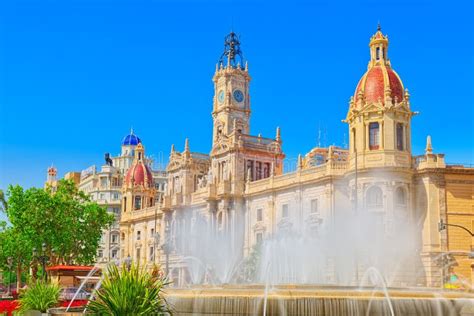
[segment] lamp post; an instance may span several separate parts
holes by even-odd
[[[447,229],[447,226],[456,227],[461,229],[468,233],[471,237],[474,237],[474,233],[470,230],[467,228],[460,225],[454,224],[450,224],[446,223],[441,219],[439,223],[438,224],[438,231],[440,232]],[[449,259],[446,252],[443,256],[442,261],[442,287],[444,287],[444,284],[447,279],[447,271],[446,266],[449,265]],[[471,251],[469,252],[468,257],[470,259],[474,259],[474,254],[471,246]]]
[[[447,228],[447,226],[456,227],[462,229],[467,232],[467,233],[471,235],[471,237],[474,237],[474,233],[470,230],[460,225],[444,223],[443,220],[440,220],[439,224],[438,222],[438,227],[439,233]]]
[[[128,254],[128,256],[124,259],[124,263],[128,271],[129,269],[130,271],[132,260],[130,256],[130,254]]]
[[[44,276],[44,280],[45,282],[47,281],[46,264],[49,260],[50,259],[49,256],[46,255],[47,247],[46,243],[43,243],[42,246],[40,255],[35,247],[34,249],[33,247],[33,258],[37,260],[41,263]]]
[[[7,266],[9,270],[8,279],[8,290],[7,295],[10,296],[11,292],[11,272],[13,264],[13,259],[12,257],[8,257],[7,260]]]
[[[165,241],[163,245],[162,244],[162,249],[165,254],[166,258],[165,260],[166,270],[166,276],[168,276],[169,272],[169,255],[172,249],[169,234],[169,223],[165,228]]]
[[[159,233],[157,232],[156,231],[153,237],[154,239],[153,256],[153,263],[156,264],[156,256],[158,245],[159,247],[161,237]]]

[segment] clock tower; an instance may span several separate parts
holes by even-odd
[[[244,134],[249,134],[250,105],[249,88],[250,77],[248,73],[248,65],[243,59],[238,36],[232,31],[225,39],[224,51],[219,62],[216,66],[216,70],[213,78],[214,86],[213,110],[212,114],[213,120],[213,147],[223,138],[229,137],[234,131]]]

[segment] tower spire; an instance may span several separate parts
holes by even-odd
[[[189,152],[190,151],[189,144],[189,140],[187,137],[185,140],[185,146],[184,150],[185,152]]]
[[[222,64],[226,63],[225,68],[239,68],[244,70],[245,65],[243,56],[242,52],[240,48],[240,40],[238,35],[232,31],[225,37],[224,44],[224,51],[220,58],[219,63]]]
[[[432,146],[431,137],[429,134],[427,137],[426,147],[425,150],[425,154],[432,154],[433,150]]]

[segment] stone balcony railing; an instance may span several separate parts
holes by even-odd
[[[268,150],[268,148],[271,144],[275,142],[275,140],[274,139],[255,136],[253,136],[245,134],[241,134],[239,139],[242,141],[243,146],[247,148],[251,148],[259,150]]]
[[[223,181],[217,184],[217,195],[220,196],[231,194],[231,182],[228,180],[223,180]]]
[[[285,188],[290,185],[304,183],[317,180],[327,176],[336,176],[343,175],[349,169],[349,163],[346,161],[330,161],[324,164],[312,167],[296,170],[296,171],[251,182],[248,185],[245,192],[247,194],[255,194],[267,190],[275,190],[281,188]]]
[[[155,215],[159,217],[162,213],[160,207],[161,206],[156,205],[154,206],[153,206],[138,210],[134,210],[123,216],[122,217],[122,221],[123,219],[132,220],[141,219],[145,217],[154,217]]]
[[[177,207],[175,206],[181,206],[183,203],[183,194],[181,193],[176,193],[171,196],[171,206]]]
[[[424,154],[426,155],[413,156],[412,159],[412,163],[413,167],[417,169],[434,168],[445,168],[446,164],[444,158],[444,154]]]

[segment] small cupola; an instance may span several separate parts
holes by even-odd
[[[382,64],[389,65],[389,60],[387,56],[388,46],[388,37],[382,33],[380,24],[378,24],[377,31],[371,38],[369,44],[371,57],[370,66],[373,66],[377,64]]]

